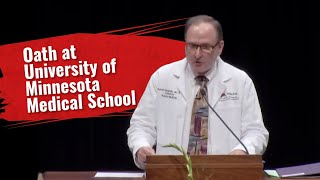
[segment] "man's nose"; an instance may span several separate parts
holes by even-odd
[[[197,59],[199,59],[202,55],[201,47],[199,46],[198,46],[195,51],[195,54],[194,54]]]

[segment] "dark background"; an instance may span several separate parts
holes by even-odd
[[[320,162],[320,140],[319,89],[316,85],[319,81],[316,77],[315,48],[314,34],[311,33],[311,26],[317,22],[313,20],[314,14],[307,1],[297,2],[284,2],[275,0],[254,2],[231,1],[193,1],[180,3],[176,2],[151,1],[143,3],[132,1],[128,2],[120,1],[48,1],[8,1],[2,4],[0,36],[1,45],[31,40],[83,32],[88,33],[97,33],[129,27],[188,17],[199,14],[205,14],[212,15],[220,21],[224,30],[225,47],[222,58],[226,61],[246,71],[253,79],[257,89],[266,126],[270,133],[270,141],[264,157],[266,168],[272,168],[316,162]],[[23,173],[23,179],[36,179],[37,172],[51,170],[96,170],[103,171],[114,170],[125,171],[138,170],[135,166],[127,146],[126,131],[129,125],[130,115],[128,117],[77,119],[14,129],[8,129],[3,126],[10,124],[2,118],[0,135],[1,145],[1,165],[6,169],[0,174],[5,176],[9,173],[14,172],[11,177],[6,179],[14,179]],[[183,27],[174,29],[148,34],[178,40],[183,40]]]

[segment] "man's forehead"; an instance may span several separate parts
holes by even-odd
[[[186,39],[195,38],[201,38],[208,39],[208,38],[213,40],[217,37],[217,33],[215,29],[211,24],[206,23],[203,23],[199,24],[191,25],[186,34]]]

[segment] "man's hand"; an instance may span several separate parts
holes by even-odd
[[[139,162],[141,163],[145,163],[146,161],[146,156],[149,155],[154,155],[155,153],[154,149],[153,149],[150,147],[144,146],[140,148],[139,149],[136,153],[136,156]]]
[[[229,153],[229,155],[247,155],[247,153],[246,152],[242,150],[237,149]]]

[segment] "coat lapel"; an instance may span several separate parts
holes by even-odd
[[[177,70],[173,72],[173,77],[175,80],[178,93],[182,96],[185,101],[187,100],[186,96],[186,92],[185,77],[185,73],[184,73],[187,63],[186,59],[182,59],[184,60],[180,62],[181,64]]]
[[[210,96],[209,103],[213,106],[215,106],[218,101],[226,90],[227,88],[225,84],[225,82],[226,82],[231,79],[231,76],[228,68],[226,68],[226,65],[224,61],[220,58],[218,58],[218,64],[217,73],[213,79],[213,81],[208,87],[208,92],[209,98]]]
[[[209,103],[213,106],[215,106],[215,105],[218,101],[222,95],[225,91],[226,90],[226,86],[221,82],[218,82],[214,84],[212,83],[208,89],[209,97],[212,97],[209,99]],[[211,88],[211,92],[210,90]]]

